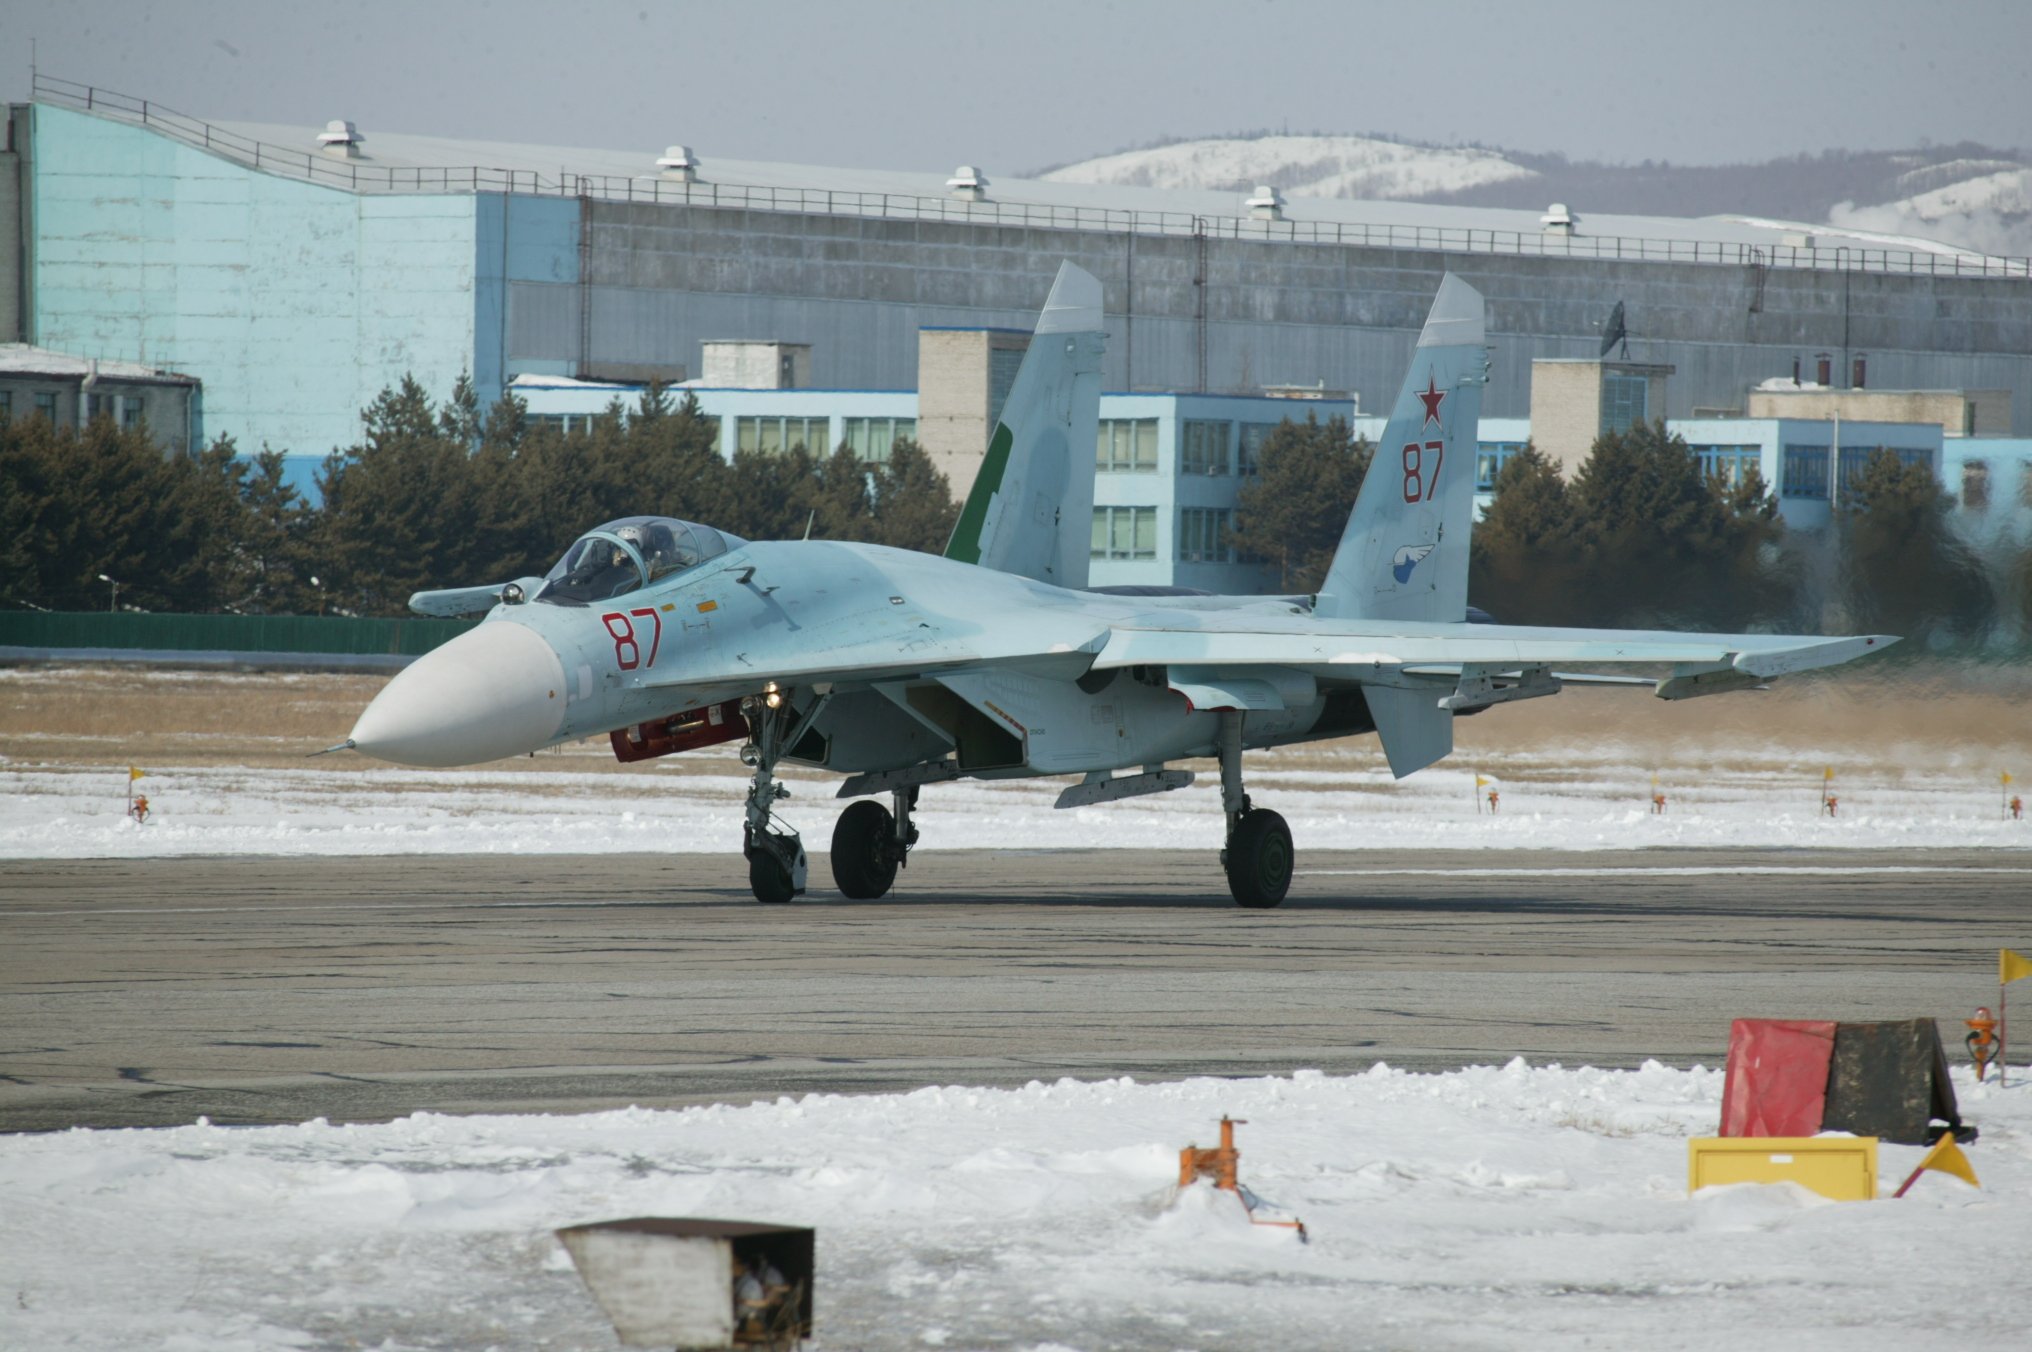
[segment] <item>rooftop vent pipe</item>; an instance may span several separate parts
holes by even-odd
[[[1550,235],[1571,236],[1576,233],[1579,217],[1573,213],[1565,203],[1554,202],[1540,218],[1545,233]]]
[[[664,153],[656,162],[664,177],[680,182],[689,183],[696,181],[700,163],[688,145],[674,144],[667,147]]]
[[[360,157],[360,147],[365,141],[351,120],[336,119],[328,122],[325,131],[317,135],[316,141],[324,152],[335,157],[347,159],[356,159]]]
[[[985,200],[989,179],[975,167],[970,165],[960,165],[953,176],[947,180],[946,185],[954,197],[966,201],[976,202]]]
[[[1284,201],[1280,192],[1272,185],[1257,185],[1245,204],[1252,218],[1271,221],[1282,220]]]

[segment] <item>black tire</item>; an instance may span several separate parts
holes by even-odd
[[[1272,810],[1254,809],[1242,815],[1228,845],[1226,870],[1231,892],[1238,906],[1255,909],[1275,908],[1284,900],[1293,878],[1294,852],[1290,830],[1284,819]]]
[[[853,899],[878,899],[892,888],[899,864],[894,835],[895,821],[889,810],[876,800],[861,800],[850,805],[838,818],[831,842],[830,861],[835,883],[844,895]]]
[[[773,852],[763,848],[752,848],[748,855],[751,890],[758,901],[767,904],[777,904],[789,902],[795,894],[790,873]]]

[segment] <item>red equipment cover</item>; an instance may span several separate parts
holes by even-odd
[[[1821,1130],[1837,1024],[1831,1021],[1737,1019],[1732,1023],[1719,1134],[1723,1137],[1810,1137]]]

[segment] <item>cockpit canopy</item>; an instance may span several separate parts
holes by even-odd
[[[581,605],[607,600],[639,589],[661,579],[696,566],[746,542],[707,526],[667,517],[633,516],[606,523],[584,534],[548,573],[534,600],[556,604]]]

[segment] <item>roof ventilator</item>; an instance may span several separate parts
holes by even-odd
[[[694,155],[690,147],[682,144],[671,144],[656,162],[664,178],[683,183],[696,182],[700,162]]]
[[[945,182],[953,197],[960,200],[972,202],[985,201],[989,179],[972,165],[960,165],[952,177]]]
[[[1570,237],[1577,232],[1579,217],[1564,203],[1554,201],[1540,218],[1545,234]]]
[[[349,159],[358,159],[361,154],[360,147],[365,141],[351,120],[335,119],[328,122],[325,130],[317,135],[316,141],[324,153],[338,158]]]
[[[1278,189],[1271,185],[1258,185],[1245,203],[1251,217],[1259,220],[1274,221],[1283,220],[1284,199]]]

